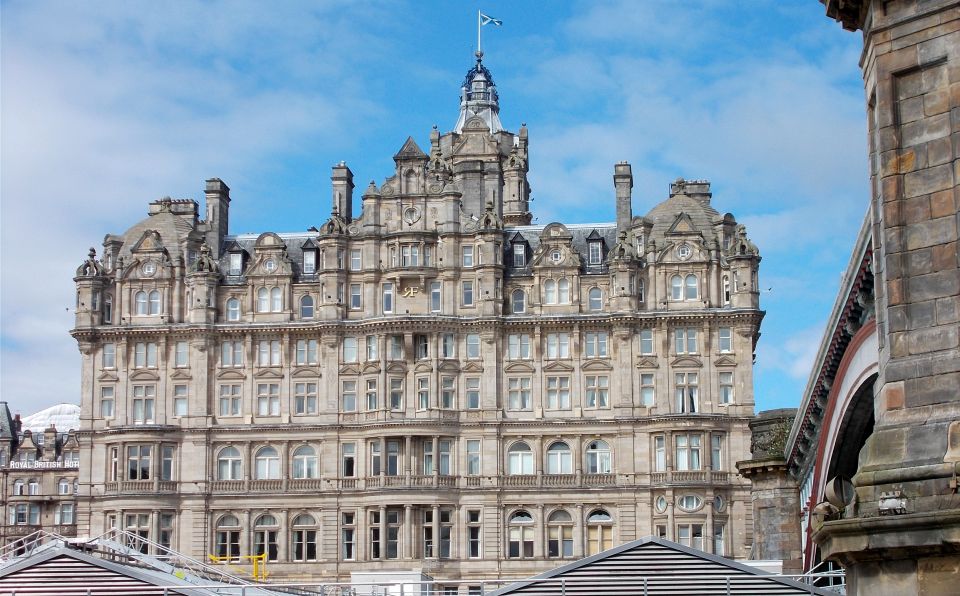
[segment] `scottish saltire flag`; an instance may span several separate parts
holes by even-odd
[[[481,25],[493,24],[497,26],[502,26],[502,21],[489,16],[482,13],[480,13]]]

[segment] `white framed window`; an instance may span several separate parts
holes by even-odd
[[[241,393],[241,385],[237,384],[225,384],[219,386],[219,408],[220,416],[239,416],[241,413],[242,394]]]
[[[695,300],[699,297],[698,284],[698,280],[696,275],[690,274],[684,278],[684,300]]]
[[[141,480],[148,480],[152,478],[152,468],[151,464],[152,458],[152,446],[148,445],[128,445],[126,449],[127,453],[127,470],[126,479],[134,481]]]
[[[281,366],[281,344],[280,340],[260,340],[258,343],[258,366],[262,367],[277,366]]]
[[[303,254],[303,274],[311,274],[315,273],[316,269],[316,252],[313,250],[304,250],[302,254]]]
[[[528,377],[512,377],[508,379],[508,408],[511,410],[530,410],[532,407],[531,394],[531,379]]]
[[[466,339],[466,354],[468,359],[479,359],[481,354],[480,351],[480,338],[479,334],[467,334]]]
[[[350,249],[350,262],[349,271],[360,271],[362,268],[361,253],[361,249]]]
[[[275,383],[257,383],[257,414],[260,416],[280,416],[280,405],[279,384]]]
[[[602,243],[598,241],[591,241],[588,245],[588,261],[590,265],[598,265],[602,263]]]
[[[674,329],[675,337],[675,349],[677,354],[698,354],[697,329],[692,327],[686,328],[679,327]]]
[[[362,307],[362,301],[361,284],[350,284],[349,289],[349,308],[352,310],[360,310]]]
[[[703,524],[679,523],[677,526],[677,542],[685,546],[703,550]]]
[[[389,391],[390,409],[393,411],[398,411],[403,409],[403,398],[404,394],[403,387],[403,378],[391,378],[389,382]]]
[[[468,439],[466,442],[466,475],[479,475],[481,471],[481,440],[477,439]]]
[[[147,294],[145,291],[139,291],[134,294],[134,302],[135,306],[134,310],[134,314],[139,315],[148,315]]]
[[[568,444],[562,441],[557,441],[550,445],[547,450],[546,459],[546,474],[573,474],[572,453]]]
[[[638,302],[642,305],[645,301],[645,282],[643,278],[637,279],[637,292]],[[633,279],[631,275],[631,280]]]
[[[455,398],[456,394],[455,379],[454,377],[441,377],[440,407],[446,409],[450,409],[454,408],[456,400]]]
[[[452,333],[443,333],[441,336],[441,357],[446,359],[455,358],[456,356],[456,352],[455,345],[456,347],[455,335]]]
[[[241,312],[240,307],[240,300],[236,298],[229,298],[226,302],[226,308],[227,320],[231,322],[239,321]]]
[[[275,287],[270,290],[270,296],[271,312],[279,312],[283,309],[283,305],[281,289],[277,287]]]
[[[465,245],[461,247],[462,259],[462,267],[466,268],[470,268],[474,267],[474,247],[471,245]]]
[[[313,319],[315,312],[315,305],[313,297],[309,295],[303,295],[300,300],[300,319]]]
[[[602,290],[597,287],[592,287],[588,293],[588,309],[591,311],[598,311],[602,310],[603,303],[602,296]]]
[[[713,527],[714,530],[713,535],[714,549],[713,554],[720,556],[724,556],[726,551],[725,544],[725,524],[719,523],[715,523]]]
[[[609,377],[605,375],[587,375],[585,378],[585,407],[590,408],[609,408]]]
[[[306,340],[302,339],[297,341],[296,346],[296,365],[316,365],[318,362],[318,341],[315,339]]]
[[[161,312],[161,293],[157,290],[152,290],[149,294],[149,308],[148,315],[159,315]]]
[[[570,409],[570,376],[547,376],[547,408],[552,409]]]
[[[678,434],[674,435],[675,445],[675,454],[674,463],[676,470],[680,471],[697,470],[701,470],[701,434]]]
[[[650,355],[654,354],[654,348],[653,329],[640,329],[640,353],[644,355]]]
[[[342,248],[338,248],[336,251],[336,265],[337,269],[345,269],[346,265],[345,264],[345,250]]]
[[[278,452],[274,447],[261,447],[256,453],[255,458],[255,479],[261,480],[266,479],[280,479],[280,461]]]
[[[703,505],[703,499],[697,495],[689,494],[678,496],[676,501],[679,508],[684,511],[689,512],[693,512],[699,510]]]
[[[640,373],[640,389],[641,405],[648,407],[653,406],[655,402],[655,377],[653,373]]]
[[[341,473],[343,477],[347,478],[356,477],[356,444],[351,442],[341,444]]]
[[[229,253],[229,260],[228,275],[240,275],[242,272],[242,253]]]
[[[343,338],[342,349],[343,362],[348,363],[354,363],[358,362],[359,355],[358,350],[358,338],[353,336],[347,336]]]
[[[259,312],[269,312],[270,304],[269,291],[266,287],[262,287],[257,290],[256,311]]]
[[[512,249],[512,261],[514,267],[525,267],[527,262],[526,255],[526,243],[522,242],[516,242],[511,245]]]
[[[378,409],[379,405],[379,400],[377,384],[377,379],[366,379],[366,389],[365,393],[366,409],[369,411],[374,411]]]
[[[135,368],[155,368],[157,365],[157,344],[153,342],[139,342],[135,344],[135,353],[134,362]]]
[[[585,332],[584,353],[587,358],[606,358],[608,355],[608,334],[605,332]]]
[[[101,366],[105,369],[112,369],[116,367],[116,346],[113,342],[103,343],[101,354]]]
[[[731,300],[731,289],[730,280],[729,276],[725,275],[722,279],[722,301],[724,305],[729,305]]]
[[[394,310],[394,284],[390,282],[386,282],[382,284],[382,312],[385,314],[391,314]]]
[[[719,351],[722,353],[728,353],[732,352],[732,335],[730,327],[720,327],[718,331],[719,341]]]
[[[675,373],[675,399],[676,411],[679,413],[696,413],[698,409],[698,373]]]
[[[671,294],[671,299],[676,301],[683,300],[683,280],[682,276],[678,275],[673,275],[670,282]]]
[[[430,358],[430,345],[429,336],[422,334],[415,334],[414,339],[415,354],[417,360],[424,360]]]
[[[102,386],[100,394],[100,415],[104,418],[111,418],[114,416],[115,408],[115,388],[112,386]]]
[[[480,409],[480,377],[467,377],[465,380],[466,391],[465,389],[466,405],[467,409]]]
[[[318,460],[316,451],[312,446],[306,445],[302,445],[293,451],[293,478],[298,479],[302,479],[315,478],[319,477],[319,473]]]
[[[221,343],[221,354],[220,363],[222,367],[243,367],[243,341],[225,341]]]
[[[532,558],[534,555],[534,534],[533,519],[530,514],[524,511],[519,511],[511,515],[508,526],[508,549],[507,554],[508,558],[517,559]]]
[[[729,371],[719,372],[719,404],[732,404],[734,401],[734,373]]]
[[[723,455],[723,447],[724,437],[720,434],[715,433],[710,435],[711,441],[711,450],[710,469],[716,471],[723,470],[723,465],[722,457]],[[722,496],[720,503],[722,504]],[[722,510],[722,506],[718,509]]]
[[[154,420],[156,389],[156,385],[133,385],[133,424],[153,424]]]
[[[557,282],[552,279],[546,279],[543,284],[543,303],[547,305],[553,305],[557,303]]]
[[[318,532],[314,517],[308,514],[300,514],[294,518],[292,523],[293,529],[293,545],[292,560],[296,562],[306,562],[318,560]]]
[[[548,527],[547,554],[548,558],[568,558],[573,557],[573,520],[571,515],[567,512],[563,510],[557,510],[550,514],[548,521]]]
[[[355,513],[351,512],[342,512],[341,517],[341,556],[343,560],[356,560],[356,538]]]
[[[311,382],[300,382],[295,383],[294,390],[295,397],[294,402],[294,413],[297,415],[308,415],[317,413],[317,383]]]
[[[510,334],[508,337],[508,358],[512,360],[519,359],[528,359],[531,357],[530,352],[530,338],[529,334]]]
[[[666,471],[666,458],[665,437],[662,435],[656,435],[654,438],[654,451],[655,455],[654,462],[654,471],[658,472],[662,472]],[[667,505],[664,503],[664,511]]]
[[[557,304],[570,304],[570,285],[569,280],[565,278],[561,278],[557,283]]]
[[[174,416],[181,417],[188,415],[188,386],[184,384],[178,384],[173,386],[173,412]]]
[[[58,525],[72,525],[75,523],[74,512],[74,503],[61,503],[56,507],[55,514],[54,523]]]
[[[401,267],[419,267],[420,261],[419,245],[413,244],[406,244],[401,246]]]
[[[508,450],[508,474],[513,475],[529,475],[534,474],[533,455],[532,451],[527,443],[520,441],[510,446]]]
[[[553,333],[547,334],[547,343],[546,358],[551,359],[565,359],[570,357],[569,340],[569,333],[565,332]]]
[[[605,510],[595,510],[587,517],[587,549],[588,555],[593,555],[606,550],[612,547],[613,529],[613,519]]]
[[[525,312],[525,295],[524,291],[520,289],[515,289],[511,295],[511,310],[513,314],[521,314]]]
[[[417,410],[426,410],[430,408],[430,382],[428,377],[417,377]]]
[[[589,443],[585,452],[586,473],[593,474],[610,474],[612,469],[612,455],[608,444],[602,440],[594,440]]]
[[[470,307],[474,306],[474,281],[462,281],[462,306],[466,307]]]
[[[189,343],[186,341],[177,341],[175,345],[175,351],[174,366],[178,368],[189,367]]]
[[[431,282],[430,289],[430,308],[431,312],[441,312],[442,308],[442,282],[437,281]]]
[[[341,408],[343,412],[357,412],[357,382],[354,380],[344,380],[341,384]]]

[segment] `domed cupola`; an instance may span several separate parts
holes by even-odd
[[[497,90],[490,71],[482,63],[483,52],[477,52],[476,65],[468,71],[461,88],[461,94],[460,113],[454,131],[460,134],[468,121],[475,117],[481,118],[493,134],[504,130],[499,118],[499,107]]]

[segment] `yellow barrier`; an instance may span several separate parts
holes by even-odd
[[[266,567],[267,557],[266,552],[258,555],[246,555],[234,557],[228,556],[217,556],[212,554],[208,554],[208,558],[213,562],[217,564],[224,564],[234,569],[238,569],[228,564],[241,560],[251,560],[253,565],[252,574],[252,578],[259,581],[267,579],[268,575]]]

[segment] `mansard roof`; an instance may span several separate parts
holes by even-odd
[[[706,200],[689,196],[685,194],[676,194],[655,206],[649,212],[646,217],[653,225],[650,236],[659,243],[669,233],[674,232],[673,228],[681,214],[685,215],[689,219],[693,232],[700,232],[707,243],[717,238],[713,226],[716,221],[722,217]]]

